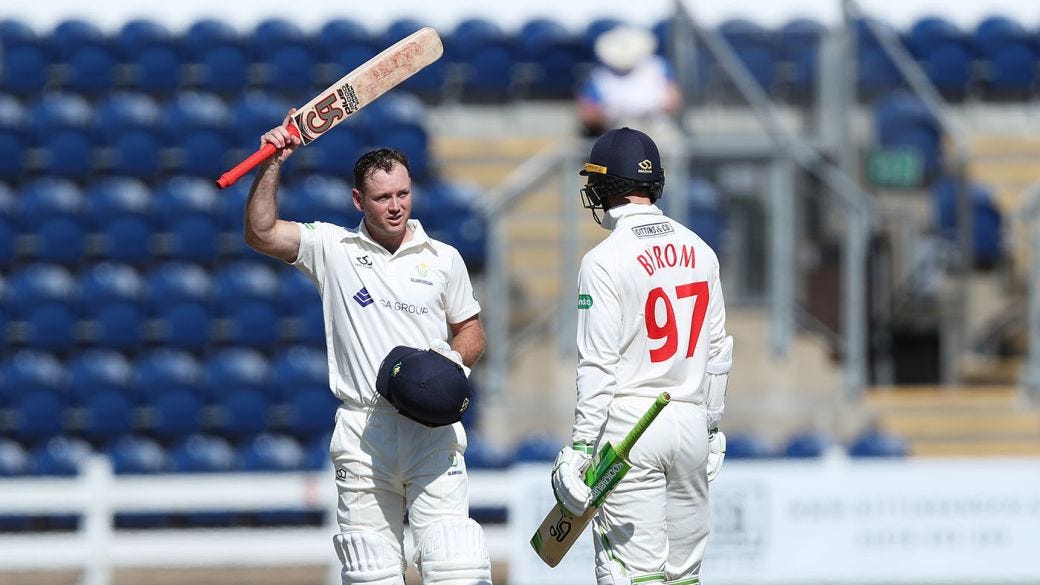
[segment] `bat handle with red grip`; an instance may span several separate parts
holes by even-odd
[[[261,163],[277,152],[278,148],[274,144],[267,143],[237,165],[223,174],[216,181],[216,185],[222,189],[226,188],[233,184],[240,178]],[[300,137],[299,131],[294,124],[290,123],[286,127],[292,136]]]

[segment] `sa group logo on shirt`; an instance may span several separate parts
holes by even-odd
[[[366,307],[374,303],[373,299],[369,293],[366,288],[362,287],[352,298],[362,307]]]
[[[593,304],[593,299],[591,295],[585,294],[578,294],[578,310],[586,310],[590,308]]]

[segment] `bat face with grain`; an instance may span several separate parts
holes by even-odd
[[[444,49],[441,40],[435,29],[424,27],[388,48],[347,74],[295,112],[288,131],[299,136],[303,145],[309,144],[351,115],[441,57]],[[241,163],[220,177],[216,183],[221,188],[225,188],[270,156],[277,150],[273,145],[266,144]]]

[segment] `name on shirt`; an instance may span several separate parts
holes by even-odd
[[[636,237],[642,239],[658,237],[669,234],[674,233],[674,228],[669,222],[659,222],[657,223],[642,225],[631,228]]]
[[[647,248],[636,256],[636,260],[648,275],[653,275],[656,270],[665,268],[678,267],[695,268],[695,251],[693,247],[685,244],[678,245],[670,243],[663,246],[653,246]]]

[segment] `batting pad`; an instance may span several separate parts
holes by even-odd
[[[416,563],[419,567],[424,585],[491,585],[490,561],[482,528],[475,521],[467,518],[440,521],[427,529],[422,543],[417,549]]]

